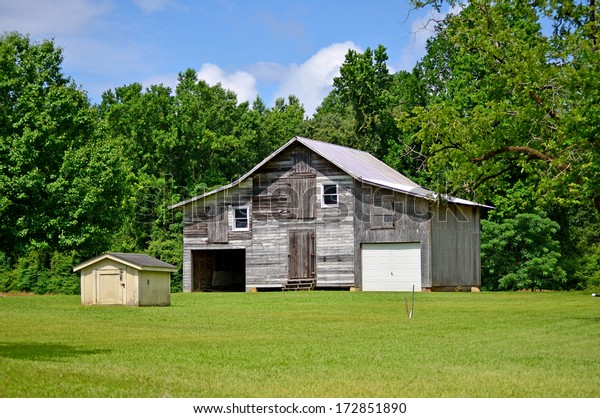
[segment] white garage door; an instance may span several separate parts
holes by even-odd
[[[412,291],[414,285],[415,291],[421,291],[421,254],[420,243],[416,242],[412,243],[362,244],[362,287],[364,291]]]

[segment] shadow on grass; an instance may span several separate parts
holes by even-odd
[[[60,361],[67,358],[87,355],[100,354],[111,352],[107,349],[82,349],[64,344],[38,343],[12,343],[0,342],[0,357],[25,360],[44,361]]]
[[[600,322],[600,317],[598,316],[588,316],[584,317],[582,316],[574,317],[574,319],[582,321],[596,322]]]

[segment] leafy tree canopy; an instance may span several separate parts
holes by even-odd
[[[537,184],[535,198],[561,203],[580,199],[596,202],[599,209],[600,183],[599,178],[600,80],[597,76],[600,68],[594,0],[587,3],[576,1],[556,2],[551,0],[527,2],[474,0],[463,7],[458,14],[449,16],[438,25],[435,37],[428,42],[428,54],[415,70],[427,89],[427,105],[416,109],[413,116],[402,121],[403,129],[417,130],[413,139],[420,144],[427,157],[427,169],[433,179],[440,178],[439,188],[450,185],[451,193],[487,200],[521,179]],[[460,2],[418,1],[417,6],[428,4],[439,8],[444,3],[455,5]],[[543,19],[552,23],[553,31],[543,28]]]
[[[389,72],[386,47],[349,52],[331,91],[312,119],[305,119],[304,108],[296,97],[280,98],[269,108],[258,96],[253,103],[238,103],[235,93],[199,80],[194,69],[181,72],[175,90],[161,85],[144,88],[139,82],[105,91],[100,104],[92,107],[87,97],[62,70],[62,51],[51,41],[36,43],[15,32],[0,36],[0,219],[0,289],[74,292],[67,264],[105,250],[144,251],[176,264],[181,264],[181,214],[168,212],[167,205],[224,184],[240,176],[296,134],[366,150],[418,182],[444,193],[491,203],[497,207],[482,224],[483,274],[488,289],[599,287],[600,280],[600,143],[600,73],[595,0],[547,0],[513,1],[470,0],[439,22],[427,45],[427,53],[412,71]],[[459,0],[413,0],[414,6],[459,6]]]
[[[123,167],[117,154],[112,153],[111,144],[103,141],[99,133],[96,115],[85,93],[78,89],[71,79],[61,74],[62,52],[51,40],[33,44],[28,37],[13,33],[0,35],[0,182],[0,251],[14,258],[31,248],[47,251],[65,251],[78,250],[83,256],[91,254],[104,246],[119,217],[120,202],[123,196]]]

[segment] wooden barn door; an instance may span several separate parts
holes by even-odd
[[[228,243],[228,220],[227,211],[225,207],[221,206],[219,207],[215,207],[213,213],[211,213],[212,216],[207,225],[208,229],[208,243]]]
[[[289,260],[288,277],[290,280],[299,279],[313,279],[316,277],[315,266],[315,255],[316,251],[315,244],[315,229],[289,230]]]
[[[305,176],[296,176],[288,178],[290,189],[290,211],[295,219],[315,219],[316,215],[316,176],[312,175]]]
[[[210,289],[212,277],[212,273],[215,269],[215,259],[214,252],[205,250],[201,250],[199,251],[192,251],[192,291],[204,291]]]

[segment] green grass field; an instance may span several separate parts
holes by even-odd
[[[0,397],[560,397],[600,397],[600,300],[587,293],[417,293],[414,319],[406,316],[403,293],[332,292],[299,292],[295,293],[213,293],[173,294],[171,307],[118,307],[80,306],[78,296],[0,296]]]

